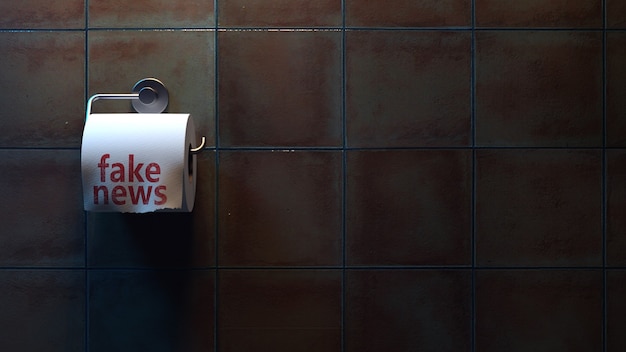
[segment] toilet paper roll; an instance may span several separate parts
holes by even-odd
[[[189,149],[196,146],[194,121],[189,114],[90,114],[86,122],[83,133],[81,152],[81,164],[84,199],[84,210],[96,212],[124,212],[141,213],[157,211],[168,211],[189,212],[193,210],[196,185],[196,156],[189,153]]]

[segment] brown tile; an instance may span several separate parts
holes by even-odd
[[[364,27],[372,27],[376,26],[389,27],[410,27],[451,26],[469,26],[471,22],[471,1],[465,0],[403,0],[390,2],[382,1],[352,0],[346,0],[346,22],[347,26]]]
[[[85,27],[85,0],[69,0],[44,2],[37,0],[23,0],[19,1],[6,1],[0,2],[0,12],[2,15],[0,18],[0,28],[5,29],[73,29]]]
[[[478,265],[490,266],[585,266],[602,265],[602,209],[601,151],[573,150],[482,150],[477,152],[476,219],[476,251]]]
[[[0,302],[2,302],[2,312],[0,316],[0,345],[4,351],[27,351],[74,352],[85,351],[85,293],[84,272],[71,270],[59,271],[33,271],[21,270],[17,271],[3,270],[0,273]]]
[[[211,271],[98,271],[89,272],[89,351],[95,352],[124,351],[184,351],[195,352],[214,351],[214,293],[215,273]]]
[[[545,31],[482,31],[477,33],[476,124],[477,144],[491,146],[602,146],[602,34],[597,32]]]
[[[95,267],[128,267],[141,268],[162,267],[203,268],[215,266],[215,153],[207,151],[198,154],[197,185],[193,213],[149,213],[145,214],[117,213],[88,213],[87,229],[89,265]]]
[[[575,352],[600,351],[602,347],[602,270],[536,270],[498,271],[478,271],[476,278],[476,350],[485,352],[498,351],[570,351]]]
[[[80,266],[84,265],[84,215],[81,204],[82,200],[80,172],[80,156],[78,150],[24,150],[10,149],[0,151],[0,196],[4,200],[0,209],[0,222],[2,226],[2,244],[0,248],[0,265],[11,266],[54,266],[59,267]]]
[[[476,0],[476,21],[478,26],[485,27],[557,27],[580,28],[602,28],[602,0],[553,1],[531,0],[520,1],[516,0]]]
[[[225,27],[314,27],[341,26],[341,0],[323,0],[317,1],[295,0],[275,0],[271,2],[238,0],[230,0],[228,1],[219,1],[218,7],[219,11],[219,25]]]
[[[169,104],[166,112],[175,113],[191,113],[194,119],[198,136],[207,136],[207,145],[214,145],[215,141],[214,124],[214,33],[209,31],[96,31],[89,34],[89,94],[104,93],[125,93],[130,92],[135,83],[144,78],[155,77],[162,81],[169,90]],[[129,101],[109,101],[98,101],[93,108],[93,112],[134,112]]]
[[[626,209],[626,150],[619,150],[611,149],[606,151],[607,163],[607,220],[606,248],[607,264],[613,266],[626,266],[626,217],[623,216]]]
[[[341,261],[341,152],[279,152],[224,152],[220,153],[219,190],[219,265],[231,266],[266,265],[272,266],[339,265]]]
[[[431,150],[427,151],[359,151],[349,152],[347,157],[346,234],[347,260],[350,265],[412,265],[419,264],[442,265],[463,265],[471,263],[471,151],[461,150]]]
[[[220,138],[222,146],[341,146],[341,68],[340,51],[341,33],[320,31],[306,32],[231,31],[219,33],[219,66]]]
[[[624,64],[626,61],[626,33],[622,32],[608,32],[607,35],[607,99],[607,145],[615,147],[626,147],[626,119],[623,118],[626,114],[626,68]]]
[[[341,270],[221,270],[219,276],[218,339],[220,352],[239,351],[320,351],[337,352],[341,351]]]
[[[624,332],[626,328],[626,321],[624,317],[626,314],[626,300],[623,299],[626,297],[626,271],[622,270],[611,270],[607,272],[606,282],[607,298],[607,320],[606,324],[607,336],[606,338],[607,342],[607,352],[617,352],[626,350],[626,336]]]
[[[346,34],[346,61],[347,89],[346,93],[347,135],[349,145],[353,147],[404,147],[427,146],[462,146],[470,144],[470,32],[396,31],[353,31]]]
[[[626,28],[626,2],[622,0],[606,0],[607,24],[608,28]]]
[[[213,0],[136,0],[132,1],[118,0],[89,1],[89,27],[94,28],[181,28],[214,27],[214,17]]]
[[[363,270],[350,270],[346,272],[345,344],[347,352],[386,351],[471,351],[471,273],[467,271],[453,271]]]
[[[9,147],[32,146],[59,147],[79,147],[84,120],[85,40],[83,32],[0,32],[0,86],[0,105],[2,109],[0,116],[0,146]]]

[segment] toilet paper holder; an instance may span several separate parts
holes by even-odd
[[[132,89],[132,93],[115,93],[95,94],[89,98],[87,104],[85,121],[91,113],[93,103],[98,100],[131,100],[134,110],[138,113],[160,113],[165,111],[169,101],[169,94],[166,88],[162,82],[155,78],[144,78],[136,83]],[[202,135],[200,147],[190,148],[189,152],[192,154],[200,153],[203,149],[207,139]]]

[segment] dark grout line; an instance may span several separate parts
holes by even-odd
[[[214,57],[214,78],[213,82],[214,86],[214,124],[215,156],[214,165],[215,171],[214,188],[215,196],[213,197],[214,207],[214,260],[215,270],[213,300],[214,309],[213,314],[213,331],[214,339],[213,341],[214,351],[219,351],[219,312],[220,308],[219,304],[220,300],[219,293],[219,278],[220,274],[219,263],[219,201],[220,197],[219,192],[219,178],[220,152],[221,144],[219,130],[219,40],[219,36],[217,31],[219,20],[219,11],[218,0],[213,0],[214,14],[214,41],[213,45]]]
[[[87,30],[84,28],[43,28],[21,29],[16,29],[6,28],[4,29],[0,28],[0,33],[41,33],[64,32],[84,32]]]
[[[340,265],[316,266],[219,266],[197,267],[81,267],[83,266],[73,267],[9,266],[0,267],[0,271],[78,271],[99,272],[103,271],[134,272],[171,272],[218,271],[235,271],[239,270],[248,271],[289,271],[293,270],[302,271],[336,270],[357,271],[367,270],[372,271],[391,271],[400,270],[423,271],[445,271],[454,270],[479,271],[604,271],[608,272],[613,271],[626,271],[626,266],[605,266],[601,265],[595,266],[480,266],[466,265],[359,265],[347,266]]]
[[[607,352],[607,317],[608,313],[607,272],[607,211],[608,207],[607,198],[607,181],[608,181],[607,156],[607,87],[607,0],[602,0],[602,20],[603,24],[602,43],[602,139],[603,148],[602,153],[602,164],[601,168],[602,176],[602,199],[601,203],[602,231],[602,263],[603,267],[602,290],[602,350]]]
[[[239,147],[235,146],[227,147],[207,147],[203,150],[217,152],[223,151],[230,152],[294,152],[309,151],[318,152],[341,151],[417,151],[440,150],[543,150],[547,151],[552,150],[625,150],[626,146],[619,146],[615,147],[605,146],[579,146],[577,147],[567,146],[469,146],[428,146],[406,147],[351,147],[347,146],[327,147],[313,146],[309,147],[295,146],[249,146]],[[74,147],[32,146],[0,146],[0,151],[23,151],[34,150],[44,151],[48,150],[52,151],[56,150],[61,151],[80,151],[80,146]]]
[[[341,1],[342,22],[341,45],[341,110],[342,136],[342,205],[341,209],[342,227],[342,262],[341,285],[341,351],[346,352],[346,305],[347,297],[346,286],[347,246],[347,169],[347,149],[348,145],[347,132],[347,59],[346,10],[346,0]]]
[[[621,150],[626,149],[626,146],[622,147],[583,146],[578,147],[564,146],[475,146],[470,145],[466,146],[428,146],[406,147],[344,147],[340,146],[332,147],[322,147],[316,146],[312,147],[292,146],[278,146],[256,147],[252,146],[246,147],[220,147],[218,151],[241,152],[288,152],[311,151],[317,151],[321,152],[328,151],[403,151],[450,150],[597,150],[612,149]],[[216,149],[214,148],[208,148],[207,150]]]
[[[543,31],[594,32],[625,32],[626,28],[601,28],[591,27],[587,28],[575,27],[483,27],[461,26],[423,27],[222,27],[215,25],[211,27],[97,27],[75,28],[0,28],[0,33],[24,33],[47,32],[77,32],[92,31],[96,32],[135,31],[139,32],[144,31],[166,32],[171,31],[191,32],[195,31],[210,32],[243,32],[247,31],[254,32],[339,32],[362,31],[461,31],[471,32],[492,31],[524,32],[537,31]]]
[[[217,31],[217,27],[101,27],[95,28],[91,27],[93,28],[88,28],[89,31],[98,32],[162,32],[213,32]]]
[[[476,313],[476,215],[477,193],[476,148],[476,7],[475,0],[471,0],[471,35],[470,58],[470,82],[471,136],[472,155],[471,168],[471,249],[471,286],[470,329],[471,333],[470,340],[470,349],[472,352],[476,351],[476,325],[477,320]]]
[[[89,231],[89,221],[88,214],[85,210],[83,223],[84,233],[84,276],[85,280],[84,305],[85,309],[84,316],[85,321],[84,330],[84,351],[90,351],[90,331],[91,327],[90,304],[90,279],[91,279],[89,267],[89,241],[88,237]],[[89,96],[89,30],[88,30],[90,18],[89,17],[89,0],[86,0],[84,5],[85,17],[85,23],[84,34],[85,38],[84,47],[85,52],[84,75],[84,102],[88,102]]]
[[[44,147],[32,146],[34,147],[26,146],[0,146],[0,151],[8,151],[12,150],[19,151],[29,151],[27,150],[40,151],[80,151],[81,147],[80,146],[76,147]]]
[[[447,265],[386,265],[382,264],[374,265],[348,265],[344,266],[339,264],[337,265],[295,266],[232,266],[178,267],[174,266],[170,267],[111,267],[107,266],[91,267],[86,268],[82,266],[73,267],[33,266],[6,266],[0,267],[0,271],[79,271],[88,270],[92,272],[103,271],[135,271],[158,272],[227,270],[344,270],[342,269],[351,270],[462,270],[495,271],[504,270],[509,271],[523,270],[530,271],[553,270],[595,270],[622,271],[626,270],[626,266],[606,266],[601,265],[595,266],[490,266],[483,266],[467,264]]]
[[[427,146],[405,147],[364,147],[334,146],[330,147],[316,146],[253,146],[207,147],[203,150],[217,152],[223,151],[232,152],[292,152],[311,151],[318,152],[341,151],[415,151],[442,150],[547,150],[619,150],[625,150],[626,146],[608,147],[610,146],[579,146],[577,147],[567,146],[469,146]],[[29,146],[0,146],[0,151],[18,150],[19,151],[36,150],[47,151],[45,150],[74,151],[80,151],[81,146],[73,147]],[[218,131],[216,131],[216,143],[218,138]],[[218,113],[216,108],[216,120]],[[217,121],[215,125],[220,125]],[[214,127],[219,129],[219,126]]]

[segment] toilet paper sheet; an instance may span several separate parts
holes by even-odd
[[[189,149],[196,146],[195,129],[192,117],[188,114],[91,114],[85,123],[81,151],[81,165],[85,210],[97,212],[124,212],[141,213],[157,211],[192,211],[195,199],[197,157],[189,153]]]

